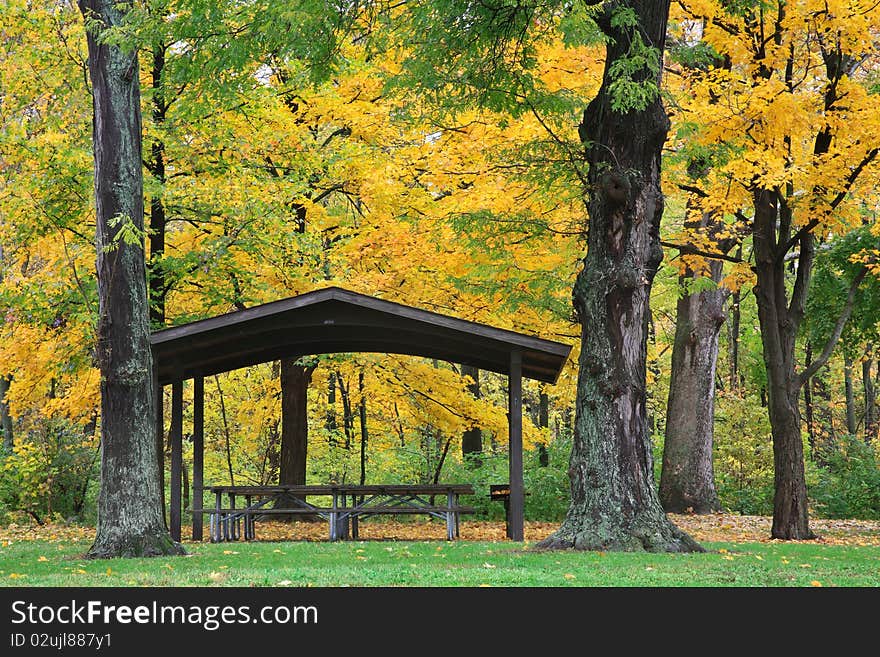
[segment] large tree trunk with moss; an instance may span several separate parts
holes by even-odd
[[[719,511],[720,505],[715,487],[712,455],[713,445],[715,384],[719,334],[725,318],[723,307],[728,293],[723,287],[685,294],[679,298],[677,305],[676,330],[673,348],[662,466],[659,492],[662,506],[667,512],[684,513],[689,512],[701,514]],[[711,278],[716,284],[720,280],[722,267],[720,261],[709,264]],[[694,280],[693,272],[688,272],[687,278]]]
[[[582,327],[574,438],[570,460],[571,504],[561,527],[538,547],[598,550],[697,551],[703,548],[671,523],[663,511],[654,485],[652,453],[646,417],[646,349],[651,284],[663,256],[658,237],[664,200],[660,189],[660,156],[670,123],[658,97],[641,110],[616,111],[611,108],[611,67],[625,57],[637,31],[643,42],[663,50],[669,2],[630,1],[610,4],[631,7],[639,19],[635,28],[612,26],[610,8],[598,22],[608,38],[604,79],[598,94],[585,111],[580,133],[587,145],[589,168],[589,225],[587,254],[573,290],[573,301]],[[659,85],[659,70],[637,72],[635,80]]]
[[[100,558],[168,555],[184,553],[180,545],[173,542],[164,524],[155,439],[155,406],[143,238],[144,227],[139,74],[137,54],[98,40],[100,29],[117,26],[123,22],[128,5],[81,0],[79,6],[87,21],[98,20],[88,31],[89,72],[92,85],[94,111],[93,138],[95,168],[97,273],[99,304],[97,359],[101,374],[101,483],[96,540],[87,555]]]

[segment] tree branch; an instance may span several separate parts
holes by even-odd
[[[810,233],[805,233],[802,237],[800,242],[801,246],[798,258],[798,263],[796,277],[789,306],[789,313],[795,315],[799,321],[804,315],[806,304],[806,298],[809,285],[809,280],[813,264],[815,251],[814,242],[814,236]]]
[[[845,304],[832,333],[819,356],[802,372],[797,376],[797,385],[799,389],[824,366],[830,357],[852,312],[857,291],[868,272],[868,268],[863,266],[851,283]]]
[[[661,240],[660,244],[665,247],[677,249],[683,254],[690,255],[694,255],[736,263],[744,262],[744,259],[721,252],[713,252],[703,251],[689,245],[678,244]]]
[[[862,160],[850,173],[846,180],[844,187],[834,198],[829,205],[832,210],[836,209],[844,199],[861,173],[873,160],[880,153],[880,149],[874,148],[868,152]],[[811,231],[819,225],[820,219],[814,218],[795,233],[786,243],[783,249],[778,252],[780,258],[784,258],[784,255],[807,233]]]

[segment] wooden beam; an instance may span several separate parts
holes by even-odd
[[[182,439],[183,407],[183,380],[176,380],[172,385],[171,433],[170,431],[171,446],[170,517],[170,531],[172,539],[176,541],[181,541],[182,484]]]
[[[509,412],[509,469],[510,487],[508,537],[515,541],[524,541],[524,492],[523,469],[522,420],[522,355],[520,351],[515,350],[510,353],[509,386],[508,392]]]
[[[163,386],[159,383],[158,364],[157,359],[153,359],[153,380],[156,418],[156,429],[155,444],[157,460],[157,467],[158,485],[161,497],[162,509],[162,517],[167,530],[168,524],[165,494],[165,470],[164,447],[164,425]]]
[[[203,497],[204,447],[204,378],[198,375],[194,380],[193,405],[193,444],[192,509],[193,513],[192,524],[192,539],[201,541],[203,537],[203,520],[201,511],[203,507]]]

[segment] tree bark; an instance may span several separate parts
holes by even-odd
[[[149,284],[150,316],[151,325],[155,328],[164,326],[167,290],[166,281],[161,262],[165,249],[166,213],[161,191],[150,199],[150,259],[147,266]],[[166,48],[165,44],[155,44],[153,52],[153,64],[151,74],[153,97],[152,119],[157,128],[161,128],[167,113],[163,84]],[[151,145],[151,159],[147,164],[147,168],[159,184],[164,186],[166,180],[164,143],[158,135]]]
[[[806,425],[808,434],[808,442],[811,454],[815,458],[816,441],[815,430],[813,398],[812,393],[813,380],[812,377],[806,380],[803,389],[804,404]],[[808,340],[805,350],[805,367],[809,367],[812,360],[812,345]]]
[[[360,398],[359,405],[359,417],[361,438],[360,443],[360,485],[365,485],[366,479],[367,448],[368,440],[367,412],[364,383],[364,374],[362,369],[358,377],[358,382]]]
[[[668,512],[705,514],[720,511],[720,504],[714,483],[713,452],[715,381],[719,334],[725,318],[723,307],[728,293],[724,288],[715,288],[680,297],[677,304],[676,330],[673,347],[665,436],[659,494],[664,509]],[[721,280],[722,264],[716,261],[709,264],[711,278],[716,284]]]
[[[3,434],[3,447],[6,453],[11,453],[14,447],[14,431],[13,420],[9,410],[9,405],[6,397],[13,377],[9,376],[0,376],[0,428]]]
[[[855,436],[857,430],[855,400],[852,374],[853,362],[851,357],[844,355],[844,373],[847,433],[851,436]]]
[[[538,426],[542,428],[549,428],[549,395],[543,390],[540,392],[539,401]],[[549,453],[545,444],[541,443],[538,446],[539,467],[549,467]]]
[[[462,436],[462,455],[469,464],[477,465],[481,465],[481,460],[473,457],[482,454],[482,433],[480,427],[474,426],[465,430]],[[480,399],[481,394],[480,390],[479,373],[479,369],[475,367],[466,365],[462,365],[461,372],[463,376],[470,376],[473,382],[468,385],[468,389],[475,399]]]
[[[876,396],[875,388],[871,374],[873,358],[867,355],[862,364],[862,378],[864,393],[865,415],[864,425],[865,429],[865,441],[869,444],[876,435],[877,431],[877,419]]]
[[[795,369],[795,340],[803,311],[803,300],[812,262],[813,243],[811,234],[805,234],[802,240],[798,268],[799,282],[792,294],[792,305],[786,303],[785,261],[776,254],[776,238],[779,200],[773,192],[761,190],[754,193],[754,228],[753,233],[757,284],[754,288],[762,337],[762,348],[768,383],[768,408],[773,438],[775,491],[773,522],[771,533],[772,538],[801,540],[815,537],[809,525],[799,402],[800,384]]]
[[[728,326],[728,353],[729,381],[731,390],[738,390],[740,386],[739,363],[739,343],[741,316],[740,304],[741,298],[741,293],[738,289],[732,293]]]
[[[143,242],[144,221],[139,73],[137,52],[98,41],[100,28],[89,26],[87,37],[94,112],[93,139],[95,169],[97,273],[99,304],[97,360],[101,374],[101,488],[98,501],[97,536],[87,556],[98,558],[183,554],[183,548],[171,539],[162,517],[162,493],[158,486],[158,465],[155,447],[155,406]],[[119,26],[124,20],[129,3],[104,3],[97,0],[80,0],[79,6],[87,21],[98,20],[101,27]],[[129,228],[129,239],[121,239],[121,231]]]
[[[307,450],[308,444],[308,408],[307,401],[308,387],[314,370],[314,366],[304,366],[297,364],[295,359],[281,360],[280,371],[282,428],[281,433],[279,480],[279,485],[304,485],[306,481]],[[278,500],[276,506],[280,507],[289,506],[289,501]],[[275,517],[279,519],[292,520],[293,516]]]
[[[655,490],[651,447],[646,418],[646,361],[650,287],[663,256],[658,237],[664,201],[660,188],[660,156],[670,123],[658,96],[642,110],[614,111],[611,106],[611,66],[624,57],[637,29],[644,43],[663,50],[669,2],[628,1],[613,4],[630,7],[639,19],[635,29],[613,24],[609,12],[597,19],[607,38],[605,72],[601,89],[585,111],[580,130],[589,164],[588,250],[573,290],[573,303],[582,327],[574,435],[569,468],[571,503],[564,521],[556,532],[537,545],[541,548],[600,550],[700,551],[701,547],[667,519]],[[659,71],[642,70],[635,79],[659,81]]]
[[[14,447],[14,432],[13,421],[9,411],[9,407],[7,395],[12,379],[12,374],[8,375],[0,375],[0,430],[3,433],[2,442],[4,452],[8,454],[11,453]],[[4,252],[1,244],[0,246],[0,283],[2,283],[4,278],[3,268],[4,260]]]

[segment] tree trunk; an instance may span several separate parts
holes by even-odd
[[[808,435],[808,443],[810,448],[811,456],[815,458],[816,443],[813,400],[812,393],[813,380],[812,377],[806,380],[803,389],[805,417]],[[810,367],[812,360],[812,345],[808,340],[805,350],[805,367]]]
[[[479,456],[482,452],[482,433],[480,427],[474,426],[465,430],[462,436],[462,455],[465,459],[467,463],[479,466],[481,463]],[[470,376],[473,382],[468,385],[468,389],[475,399],[480,399],[479,369],[468,365],[462,365],[461,372],[463,376]]]
[[[340,394],[343,407],[343,427],[345,438],[344,448],[349,451],[354,441],[354,417],[349,390],[339,372],[336,373],[337,384]]]
[[[12,418],[9,411],[8,399],[6,398],[12,379],[12,374],[8,375],[0,375],[0,430],[3,434],[2,441],[3,450],[7,454],[11,453],[14,447],[14,430]],[[4,252],[1,244],[0,246],[0,283],[3,282],[3,270]]]
[[[677,305],[676,330],[673,347],[663,458],[659,492],[661,502],[665,511],[680,513],[690,512],[701,514],[720,511],[720,505],[714,483],[713,452],[715,380],[719,334],[724,321],[724,304],[727,292],[723,287],[680,296]],[[722,266],[718,261],[710,263],[711,279],[717,283],[721,280]]]
[[[359,416],[361,437],[360,446],[360,485],[365,485],[366,479],[367,448],[368,442],[367,411],[364,384],[364,374],[362,369],[359,373],[358,381],[360,398],[359,405]]]
[[[857,430],[855,401],[852,372],[853,362],[851,357],[844,355],[844,373],[847,433],[851,436],[855,436]]]
[[[773,440],[775,488],[773,522],[771,533],[772,538],[800,540],[815,538],[809,526],[803,447],[798,399],[800,391],[799,378],[795,371],[795,340],[800,322],[812,260],[812,235],[806,235],[801,241],[798,277],[790,306],[786,302],[785,260],[776,254],[778,203],[772,192],[758,190],[754,198],[754,227],[753,234],[757,283],[754,289],[762,338],[763,355],[768,381],[768,408]]]
[[[650,289],[662,256],[658,233],[664,202],[660,187],[660,155],[670,124],[658,96],[642,110],[614,111],[611,107],[611,67],[625,57],[634,37],[632,28],[620,26],[606,13],[597,19],[607,37],[605,72],[601,89],[585,111],[580,130],[589,164],[589,225],[587,254],[573,290],[573,301],[582,329],[574,434],[569,470],[572,501],[561,527],[537,547],[600,550],[694,551],[703,549],[667,519],[654,487],[652,453],[646,418],[646,360]],[[614,5],[629,6],[638,18],[638,28],[643,42],[663,50],[669,3],[632,0]],[[659,81],[659,71],[641,70],[635,79]]]
[[[877,418],[876,397],[875,388],[871,374],[873,358],[867,356],[862,363],[862,377],[864,392],[865,414],[864,426],[865,428],[865,441],[869,444],[876,435],[877,431]]]
[[[728,358],[730,390],[738,390],[740,387],[739,362],[739,341],[741,317],[740,305],[741,295],[740,290],[735,290],[732,295],[730,309],[730,319],[728,323]]]
[[[280,370],[281,392],[281,434],[279,478],[279,485],[304,485],[306,481],[307,449],[308,443],[308,415],[307,394],[314,367],[298,365],[295,359],[281,360]],[[290,506],[290,500],[279,499],[276,503],[277,507]],[[293,516],[275,516],[280,520],[292,520]]]
[[[95,171],[97,272],[99,307],[97,338],[97,360],[101,374],[101,488],[98,500],[97,536],[87,556],[99,558],[183,554],[183,548],[171,539],[162,517],[162,493],[158,486],[158,465],[155,444],[155,406],[143,238],[144,227],[139,73],[137,53],[100,41],[98,28],[87,30],[89,72],[92,85],[94,117],[93,136]],[[103,27],[119,26],[123,21],[129,4],[81,0],[78,4],[87,21],[99,20]]]
[[[150,259],[147,266],[149,284],[150,322],[155,329],[164,326],[167,288],[161,261],[165,251],[166,213],[161,191],[150,199]],[[164,44],[156,44],[153,51],[152,82],[152,116],[155,127],[160,129],[165,120],[167,111],[163,87],[166,48]],[[151,157],[146,166],[159,185],[164,186],[166,180],[165,165],[165,149],[163,141],[157,136],[151,146]]]
[[[336,411],[336,377],[334,372],[331,372],[328,377],[327,404],[327,411],[325,421],[325,427],[328,433],[328,443],[332,446],[336,444],[335,433],[337,428]]]
[[[539,409],[538,426],[542,428],[549,428],[549,397],[547,393],[542,390],[539,397]],[[549,453],[545,444],[541,443],[538,446],[539,467],[549,467]]]
[[[14,432],[13,421],[9,411],[9,405],[6,397],[13,377],[9,376],[0,376],[0,428],[3,434],[3,447],[6,453],[11,453],[14,447]]]

